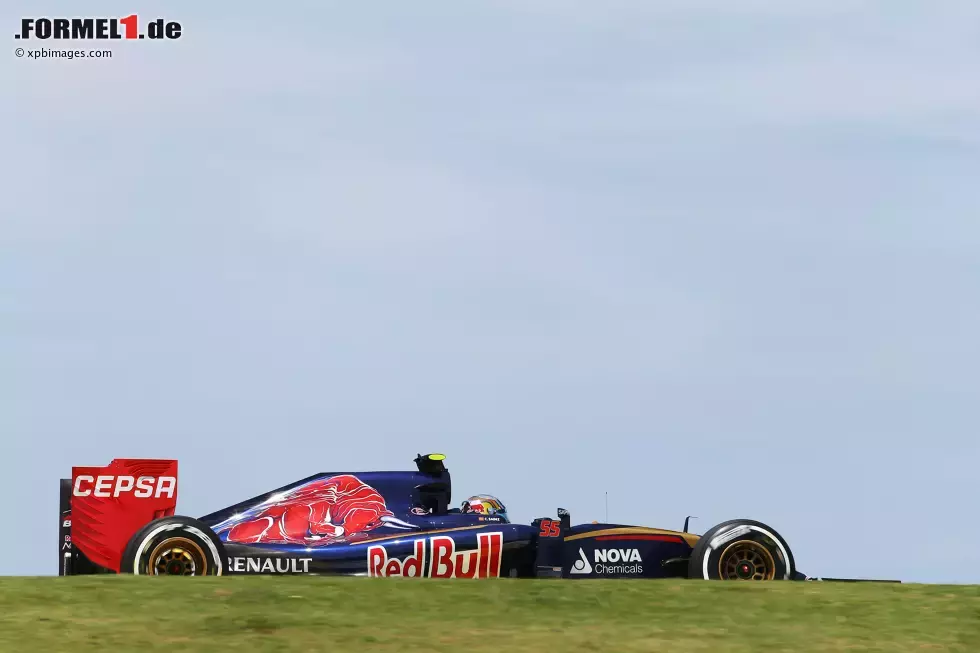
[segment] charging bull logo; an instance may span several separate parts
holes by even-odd
[[[226,533],[226,541],[247,544],[267,543],[286,544],[302,544],[312,547],[366,538],[368,532],[383,526],[410,529],[417,527],[397,519],[386,506],[383,496],[376,490],[353,475],[339,475],[315,480],[272,497],[264,503],[219,525],[215,530],[219,533]]]

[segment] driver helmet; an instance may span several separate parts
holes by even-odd
[[[465,500],[461,505],[460,512],[465,514],[469,513],[500,517],[504,522],[509,522],[506,508],[502,502],[496,497],[489,495],[474,495]]]

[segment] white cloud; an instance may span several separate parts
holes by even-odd
[[[951,52],[898,46],[886,48],[852,43],[836,47],[832,42],[818,48],[809,45],[785,52],[776,61],[716,65],[693,74],[691,70],[672,79],[661,78],[649,92],[651,97],[664,96],[706,113],[730,112],[729,118],[748,118],[778,125],[797,125],[816,122],[857,121],[938,121],[976,115],[980,110],[980,87],[971,82],[976,74],[965,47]]]
[[[657,28],[657,24],[637,24],[640,19],[653,20],[660,18],[678,18],[703,20],[748,17],[765,19],[787,17],[795,18],[846,15],[869,9],[876,2],[867,0],[836,0],[832,2],[786,2],[782,0],[742,0],[738,2],[729,2],[725,0],[660,0],[653,2],[645,0],[612,0],[599,4],[588,2],[563,2],[559,0],[505,0],[495,4],[517,13],[523,12],[548,17],[556,21],[577,21],[583,28],[594,22],[628,24],[635,28],[653,30]]]

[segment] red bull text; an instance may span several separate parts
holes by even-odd
[[[503,532],[491,532],[477,534],[477,550],[456,552],[456,542],[450,536],[432,536],[428,538],[429,545],[429,560],[426,559],[426,539],[418,539],[414,541],[413,554],[401,559],[388,557],[388,552],[384,545],[369,546],[367,553],[368,577],[420,577],[426,575],[432,578],[495,578],[500,576],[503,542]]]

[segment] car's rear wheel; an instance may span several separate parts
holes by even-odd
[[[223,575],[224,546],[210,528],[198,520],[189,517],[175,516],[156,520],[146,525],[131,538],[124,552],[121,567],[122,573],[141,575],[162,575],[195,576]]]
[[[788,543],[773,529],[767,525],[756,521],[739,519],[720,523],[702,535],[692,551],[688,572],[689,577],[716,580],[766,581],[793,579],[795,572],[795,562]]]

